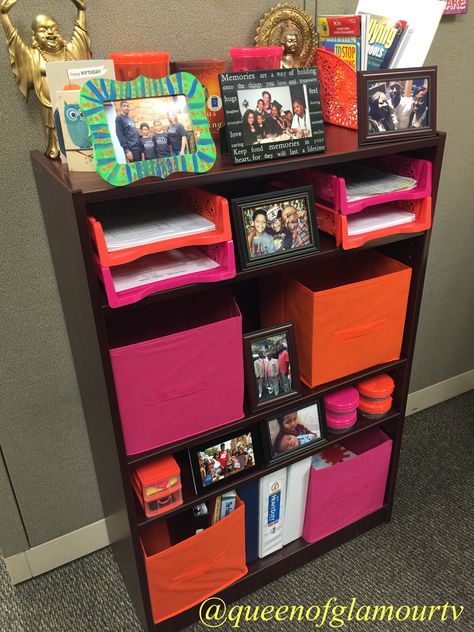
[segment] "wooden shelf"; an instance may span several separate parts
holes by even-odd
[[[302,408],[309,405],[316,400],[338,389],[355,383],[381,373],[392,372],[406,366],[407,362],[406,357],[389,363],[380,364],[365,370],[339,379],[311,389],[302,384],[302,393],[293,399],[284,403],[256,413],[249,414],[240,420],[232,422],[211,430],[191,436],[186,439],[159,447],[143,453],[128,456],[127,460],[130,468],[151,461],[158,456],[167,453],[174,453],[189,447],[201,444],[207,440],[211,441],[232,431],[238,432],[262,420],[275,418],[290,408]]]
[[[108,184],[95,173],[71,172],[58,161],[51,161],[38,151],[31,152],[33,161],[50,172],[57,181],[71,191],[81,191],[87,205],[110,200],[115,200],[192,187],[209,186],[213,184],[282,173],[312,167],[344,162],[389,154],[394,152],[423,150],[427,148],[437,146],[441,132],[430,137],[396,142],[391,141],[362,146],[358,145],[357,131],[331,125],[325,125],[326,151],[270,161],[265,161],[233,166],[228,155],[220,156],[219,149],[215,165],[209,172],[198,174],[175,174],[163,180],[152,178],[140,181],[124,187],[114,187]]]
[[[399,412],[393,409],[381,419],[372,420],[359,415],[356,424],[345,433],[338,434],[332,433],[327,433],[327,442],[314,447],[314,449],[296,453],[295,455],[277,463],[250,469],[247,475],[229,478],[229,482],[214,489],[210,486],[209,491],[196,495],[191,477],[182,479],[183,487],[183,504],[176,508],[166,513],[149,518],[145,516],[143,509],[136,498],[137,521],[138,527],[143,527],[160,520],[165,520],[191,508],[201,502],[205,502],[216,496],[220,495],[226,491],[236,488],[252,480],[271,473],[322,451],[331,446],[375,428],[388,424],[398,422],[400,418]]]
[[[117,203],[117,211],[140,203],[140,197],[194,187],[232,188],[232,182],[247,188],[250,180],[260,183],[271,177],[298,170],[401,153],[433,161],[432,200],[435,207],[446,135],[441,131],[429,137],[403,141],[389,140],[359,147],[356,131],[326,124],[325,129],[327,148],[324,152],[271,161],[232,166],[229,156],[219,157],[214,167],[205,174],[176,174],[164,180],[149,179],[124,187],[112,188],[95,173],[71,173],[61,163],[48,160],[39,151],[32,152],[31,157],[75,365],[110,541],[133,604],[144,628],[155,632],[176,631],[197,620],[199,607],[194,607],[158,625],[153,623],[148,590],[146,569],[140,542],[140,529],[155,521],[177,516],[197,503],[304,458],[338,442],[382,426],[393,440],[384,507],[312,545],[298,539],[270,556],[250,564],[248,574],[218,595],[228,603],[281,576],[373,527],[389,520],[392,510],[416,333],[429,248],[430,232],[392,236],[367,243],[362,248],[376,248],[413,268],[406,316],[401,359],[381,364],[312,389],[304,387],[296,399],[256,413],[247,414],[243,419],[138,455],[126,455],[109,349],[110,325],[121,326],[120,315],[131,316],[123,311],[163,302],[173,298],[226,286],[232,288],[244,317],[244,332],[258,328],[258,307],[247,299],[260,277],[286,271],[295,271],[300,266],[343,257],[352,252],[337,248],[331,237],[320,233],[321,251],[296,259],[238,272],[235,278],[213,284],[196,284],[155,294],[133,305],[112,310],[108,305],[96,272],[87,215],[104,202]],[[131,469],[166,453],[173,453],[186,464],[188,448],[218,438],[226,433],[251,427],[266,419],[272,419],[291,407],[304,407],[337,389],[384,372],[392,373],[396,382],[394,409],[379,421],[360,417],[354,427],[345,434],[329,434],[327,443],[293,456],[286,461],[251,470],[215,489],[208,489],[200,496],[195,495],[189,467],[183,467],[183,505],[166,514],[150,519],[145,517],[130,483]]]

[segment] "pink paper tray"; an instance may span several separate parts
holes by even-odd
[[[117,308],[137,302],[145,297],[155,293],[190,284],[215,282],[234,277],[236,272],[233,242],[229,241],[206,246],[198,246],[208,257],[219,264],[218,268],[188,274],[117,292],[114,287],[110,268],[101,265],[99,258],[95,255],[95,263],[99,277],[104,285],[110,307]]]
[[[351,202],[347,200],[346,184],[344,179],[330,173],[330,166],[326,170],[308,169],[291,173],[291,181],[294,186],[313,184],[315,199],[323,203],[344,215],[356,213],[370,206],[400,200],[411,200],[425,198],[431,196],[432,165],[429,161],[398,154],[366,160],[361,163],[368,167],[395,174],[414,178],[418,181],[416,187],[407,191],[398,191],[369,197]]]

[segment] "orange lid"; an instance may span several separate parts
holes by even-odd
[[[170,52],[158,51],[125,51],[123,52],[113,52],[109,54],[109,58],[119,63],[136,63],[141,62],[168,61],[170,56]]]
[[[387,412],[391,409],[392,405],[392,397],[390,396],[380,401],[373,401],[367,400],[362,397],[360,398],[359,407],[358,407],[361,412],[372,414],[379,414]]]
[[[172,455],[165,455],[151,462],[138,467],[135,469],[135,473],[142,487],[158,482],[169,477],[180,473],[180,469],[176,461]]]
[[[355,385],[360,394],[365,397],[378,399],[387,397],[392,394],[394,387],[394,382],[390,375],[386,374],[381,374],[377,376],[360,382]]]

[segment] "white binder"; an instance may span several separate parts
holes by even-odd
[[[259,539],[258,556],[262,558],[282,548],[283,544],[283,534],[286,498],[286,490],[287,468],[283,468],[260,479],[260,500],[259,523]]]
[[[312,457],[309,457],[289,466],[287,474],[287,487],[283,536],[283,546],[301,537],[303,529],[305,511]]]

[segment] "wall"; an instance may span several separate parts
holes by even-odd
[[[79,394],[28,154],[30,149],[45,147],[35,97],[27,105],[15,85],[5,46],[0,51],[0,110],[3,124],[1,241],[0,247],[5,259],[3,264],[1,314],[2,357],[0,435],[4,457],[14,488],[30,547],[34,546],[99,519],[102,515]],[[449,139],[431,253],[412,384],[412,391],[474,368],[472,315],[474,298],[472,237],[474,183],[468,172],[468,152],[472,146],[471,105],[474,87],[464,79],[472,71],[473,59],[460,52],[460,43],[469,41],[474,27],[473,10],[468,15],[444,18],[428,61],[439,65],[439,128],[449,131]],[[122,0],[88,1],[88,22],[95,57],[105,56],[113,50],[154,49],[169,50],[173,59],[206,56],[227,56],[228,47],[251,43],[257,24],[266,6],[257,0],[189,2],[175,0],[172,10],[164,10],[164,4],[146,0],[133,4]],[[64,36],[69,37],[75,13],[74,3],[33,0],[17,4],[10,14],[27,42],[32,16],[48,11],[58,19]],[[319,13],[350,12],[356,7],[356,1],[323,1],[318,3]],[[13,514],[3,522],[12,534],[20,528]],[[20,550],[25,541],[24,535],[9,539]],[[453,116],[452,94],[461,93]],[[315,2],[306,2],[309,11]]]

